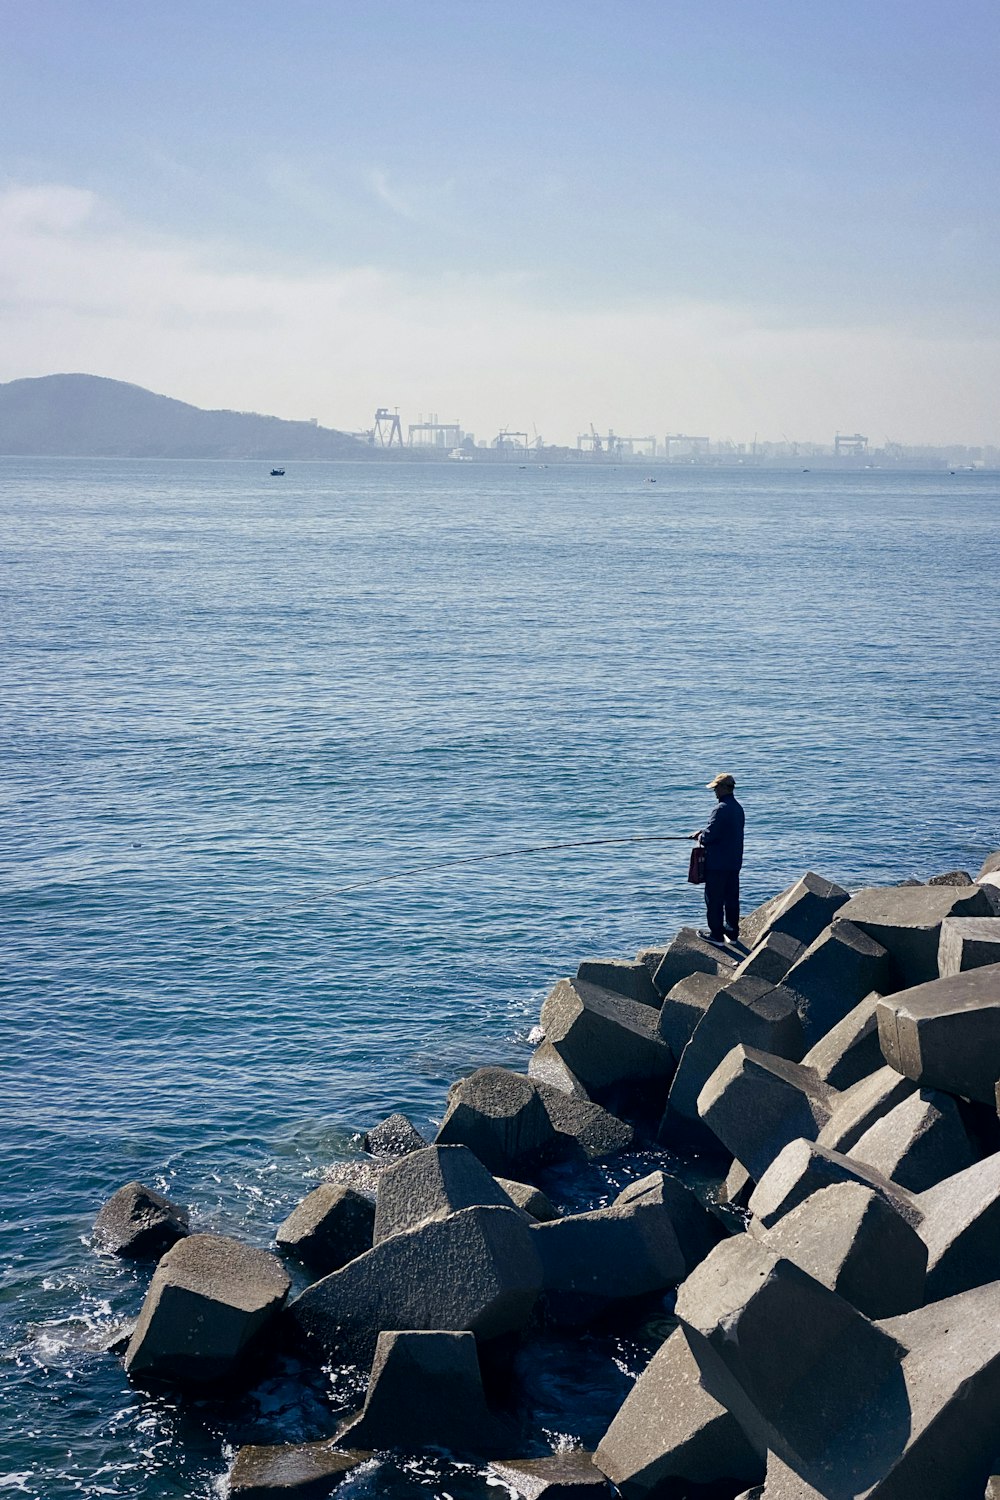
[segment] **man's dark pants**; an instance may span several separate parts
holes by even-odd
[[[708,870],[705,879],[705,894],[708,929],[714,938],[721,940],[725,931],[732,936],[738,935],[739,928],[740,872],[735,870],[712,871]]]

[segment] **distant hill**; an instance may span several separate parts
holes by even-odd
[[[284,460],[366,458],[378,451],[345,433],[306,422],[226,410],[208,411],[124,382],[83,374],[62,374],[0,383],[0,454],[13,455],[223,459],[244,458],[280,463]]]

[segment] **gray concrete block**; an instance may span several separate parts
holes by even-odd
[[[876,1008],[879,995],[874,993],[867,996],[824,1036],[817,1041],[801,1059],[803,1065],[811,1067],[821,1080],[839,1091],[845,1091],[883,1067],[884,1061],[879,1040]]]
[[[795,889],[797,882],[793,883],[774,896],[769,898],[751,911],[748,915],[741,917],[740,932],[740,942],[745,949],[751,950],[765,938],[770,929],[771,919]]]
[[[885,1064],[879,1069],[836,1097],[829,1120],[819,1133],[818,1139],[820,1144],[834,1150],[848,1152],[870,1128],[916,1090],[916,1085]]]
[[[928,1250],[918,1231],[901,1216],[889,1200],[862,1183],[845,1181],[820,1189],[755,1237],[776,1255],[785,1257],[825,1286],[838,1293],[869,1318],[883,1318],[910,1310],[923,1304]]]
[[[362,1137],[362,1149],[375,1157],[396,1157],[424,1148],[428,1143],[405,1114],[395,1112]]]
[[[780,983],[791,967],[806,950],[806,945],[784,932],[768,932],[737,966],[733,978],[749,977],[764,980],[774,984]]]
[[[465,1145],[433,1145],[400,1158],[383,1172],[378,1183],[372,1243],[377,1243],[433,1219],[442,1219],[465,1208],[476,1206],[507,1206],[510,1200],[497,1181]]]
[[[658,1009],[661,1001],[661,996],[654,984],[648,967],[641,961],[588,959],[579,964],[576,977],[580,980],[622,995],[630,1000]]]
[[[282,1307],[290,1286],[289,1278],[277,1257],[225,1237],[198,1233],[177,1242],[158,1262],[125,1356],[125,1369],[134,1380],[199,1385],[213,1384],[235,1377],[248,1349]]]
[[[437,1145],[466,1145],[491,1173],[507,1173],[519,1164],[537,1159],[552,1147],[552,1127],[536,1086],[524,1076],[503,1068],[482,1068],[455,1084],[449,1092],[447,1108],[435,1141]]]
[[[238,1449],[228,1477],[226,1493],[234,1500],[325,1500],[341,1480],[372,1458],[371,1453],[339,1450],[332,1439],[313,1443],[278,1445],[245,1445]]]
[[[688,1274],[708,1254],[724,1233],[719,1220],[701,1203],[692,1190],[676,1178],[661,1170],[657,1170],[627,1185],[614,1200],[614,1205],[620,1208],[634,1202],[659,1203],[665,1208],[684,1261],[684,1275]]]
[[[839,919],[852,922],[884,946],[890,955],[896,988],[922,985],[938,977],[937,961],[941,924],[948,916],[992,916],[991,903],[978,887],[966,888],[917,886],[913,887],[867,888],[855,895],[839,912]]]
[[[734,1159],[725,1178],[717,1191],[719,1202],[734,1208],[746,1209],[756,1185],[748,1170],[738,1160]]]
[[[745,1438],[735,1418],[706,1388],[685,1331],[678,1327],[656,1353],[623,1404],[597,1448],[594,1461],[627,1500],[657,1500],[665,1494],[683,1494],[689,1485],[707,1486],[729,1481],[732,1485],[749,1483],[763,1475],[764,1461]]]
[[[593,1099],[620,1086],[660,1081],[665,1089],[674,1069],[674,1056],[657,1034],[658,1014],[654,1009],[582,981],[565,979],[558,982],[543,1004],[540,1021],[546,1038]]]
[[[808,946],[814,942],[848,901],[848,892],[839,886],[810,871],[789,889],[769,916],[764,930],[759,934],[757,941],[768,933],[784,934]]]
[[[890,986],[890,959],[883,945],[848,920],[834,920],[805,951],[788,972],[783,981],[784,987],[795,994],[807,1046],[812,1046],[845,1018],[856,1005],[873,991],[883,992]]]
[[[711,1002],[682,1055],[668,1095],[667,1107],[658,1136],[666,1145],[678,1140],[684,1141],[693,1123],[696,1138],[706,1133],[697,1131],[699,1092],[736,1042],[776,1055],[799,1058],[804,1050],[801,1028],[794,997],[780,986],[771,986],[766,981],[744,978],[719,991]],[[711,1147],[711,1135],[705,1143]]]
[[[954,1099],[940,1092],[922,1089],[911,1094],[872,1126],[847,1153],[914,1194],[921,1192],[973,1164],[974,1153]]]
[[[496,1178],[498,1184],[516,1208],[527,1214],[531,1218],[539,1222],[547,1222],[560,1216],[549,1199],[540,1189],[532,1185],[505,1178]]]
[[[728,974],[712,974],[697,972],[676,983],[663,1001],[659,1013],[658,1034],[678,1060],[714,997],[731,981]]]
[[[475,1337],[468,1331],[383,1331],[379,1335],[362,1412],[342,1424],[336,1438],[340,1445],[359,1449],[420,1451],[429,1447],[442,1447],[461,1454],[489,1457],[508,1452],[517,1438],[512,1425],[489,1411],[483,1388]]]
[[[731,976],[736,967],[737,959],[734,952],[718,948],[699,937],[697,929],[686,926],[680,930],[668,946],[654,976],[654,984],[659,994],[665,996],[681,980],[696,972],[702,972],[710,975],[723,974]]]
[[[131,1259],[157,1258],[189,1232],[189,1216],[187,1211],[158,1192],[137,1181],[132,1181],[119,1188],[103,1206],[98,1214],[93,1227],[94,1247],[100,1251]]]
[[[992,1281],[1000,1281],[1000,1153],[995,1153],[919,1194],[915,1201],[922,1215],[920,1234],[928,1248],[927,1301],[935,1301]]]
[[[553,1132],[552,1159],[570,1159],[574,1157],[592,1161],[607,1159],[627,1150],[633,1143],[635,1133],[632,1126],[592,1101],[566,1095],[542,1080],[537,1080],[536,1087]]]
[[[930,886],[939,886],[967,887],[974,884],[971,873],[961,870],[953,870],[930,877],[926,883]]]
[[[748,1047],[735,1046],[708,1080],[698,1097],[697,1106],[702,1121],[758,1181],[779,1152],[796,1138],[815,1138],[829,1117],[833,1099],[832,1092],[802,1066]]]
[[[342,1184],[322,1183],[308,1194],[278,1228],[275,1238],[279,1248],[287,1251],[320,1275],[329,1274],[372,1247],[376,1207],[369,1198]]]
[[[676,1311],[709,1392],[733,1415],[757,1451],[772,1450],[809,1481],[822,1476],[843,1461],[844,1437],[866,1429],[869,1441],[851,1448],[857,1488],[837,1487],[836,1496],[860,1496],[879,1478],[906,1436],[902,1407],[905,1397],[898,1365],[903,1351],[900,1341],[789,1261],[772,1253],[745,1234],[721,1243],[678,1289]]]
[[[856,1160],[806,1139],[799,1139],[786,1146],[759,1181],[749,1200],[750,1213],[762,1228],[770,1228],[814,1193],[834,1184],[852,1182],[868,1186],[878,1193],[914,1228],[920,1228],[923,1217],[918,1200],[897,1184]]]
[[[981,917],[977,918],[947,918],[942,922],[938,954],[938,966],[941,977],[948,977],[973,968],[1000,964],[1000,917]]]
[[[603,1496],[610,1496],[611,1491],[604,1477],[595,1466],[592,1454],[580,1449],[568,1449],[540,1459],[518,1459],[489,1465],[491,1474],[523,1500],[599,1500]]]
[[[289,1305],[287,1317],[311,1350],[322,1360],[333,1356],[363,1363],[372,1359],[378,1332],[388,1330],[469,1331],[486,1340],[519,1330],[526,1323],[541,1289],[542,1269],[527,1219],[511,1207],[472,1207],[443,1220],[434,1220],[385,1241],[338,1271],[313,1284]]]
[[[547,1312],[554,1321],[571,1325],[585,1323],[604,1312],[612,1303],[634,1299],[675,1286],[686,1274],[686,1263],[672,1222],[669,1205],[653,1183],[646,1191],[601,1209],[532,1226],[531,1233],[543,1267],[543,1285]]]
[[[570,1096],[585,1099],[589,1097],[584,1086],[551,1044],[544,1040],[534,1049],[529,1061],[528,1076],[535,1083],[545,1083]]]
[[[986,1103],[994,1102],[996,1081],[1000,1076],[1000,963],[952,975],[879,1000],[877,1009],[880,1043],[887,1063],[924,1087],[932,1087]]]

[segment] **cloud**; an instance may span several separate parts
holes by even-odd
[[[70,185],[13,187],[0,194],[0,297],[5,335],[0,351],[0,380],[74,369],[129,380],[201,405],[268,411],[352,429],[367,426],[376,405],[400,406],[404,424],[432,411],[489,438],[503,425],[540,430],[549,441],[572,441],[591,423],[623,433],[706,432],[716,437],[789,436],[829,440],[837,427],[905,441],[998,441],[993,395],[1000,379],[1000,344],[995,338],[923,337],[904,328],[798,327],[747,306],[664,300],[566,307],[564,295],[547,301],[545,280],[533,275],[410,277],[372,267],[334,265],[306,272],[253,269],[245,247],[154,235],[122,219],[111,204]]]

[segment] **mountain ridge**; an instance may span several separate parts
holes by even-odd
[[[370,445],[344,432],[305,421],[293,421],[256,413],[204,409],[129,382],[81,373],[65,373],[0,382],[0,454],[8,456],[252,459],[279,463],[296,459],[366,459],[379,454]]]

